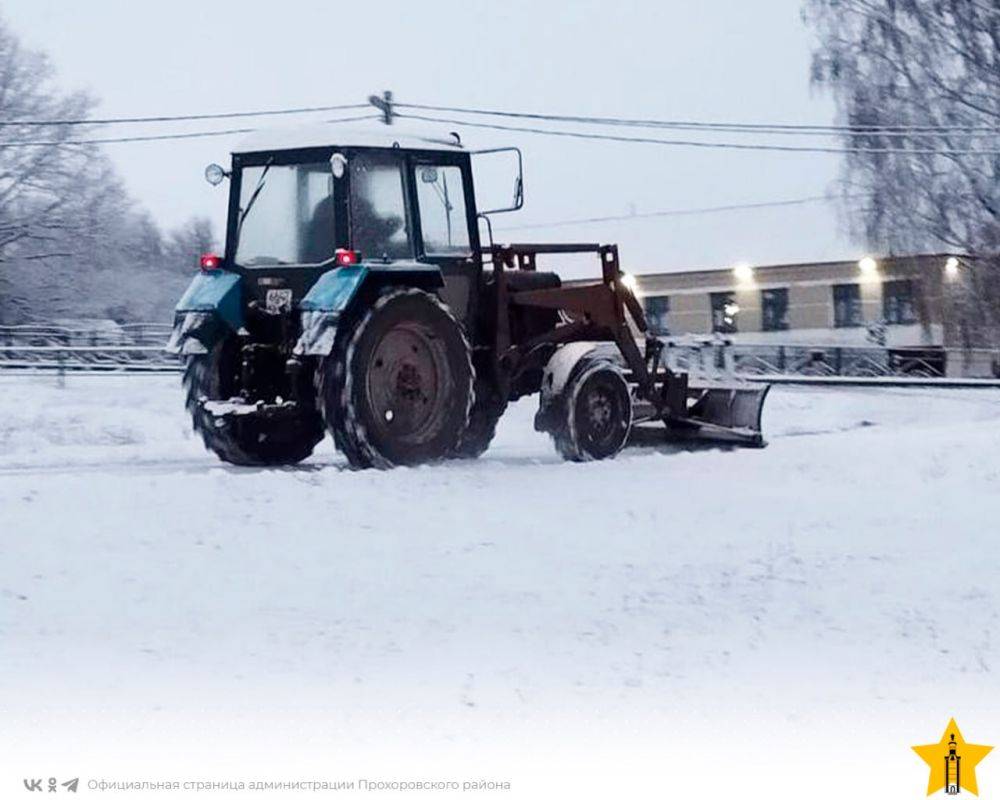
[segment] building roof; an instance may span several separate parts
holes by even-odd
[[[635,272],[634,276],[640,289],[647,295],[712,291],[728,291],[743,288],[773,288],[795,284],[819,283],[823,284],[855,282],[864,277],[858,260],[845,260],[767,265],[749,265],[753,271],[744,276],[739,275],[735,265],[720,268],[667,272]],[[928,253],[897,256],[872,256],[878,268],[879,280],[890,280],[909,277],[922,273],[931,265],[938,264],[943,268],[951,257],[970,264],[976,261],[974,256],[949,253]]]
[[[255,131],[233,148],[232,153],[243,153],[316,147],[345,146],[388,148],[399,147],[403,148],[454,152],[465,149],[450,136],[433,137],[411,131],[396,125],[388,126],[381,123],[375,123],[368,125],[356,125],[322,124],[307,126],[265,129]]]
[[[853,267],[858,264],[859,258],[852,259],[830,260],[811,262],[789,262],[774,264],[749,264],[755,272],[779,272],[787,270],[817,269],[844,267]],[[878,263],[893,264],[929,260],[946,260],[952,257],[965,261],[976,261],[976,256],[954,252],[939,252],[935,253],[918,253],[898,255],[874,255],[870,256]],[[667,272],[636,272],[634,276],[638,279],[654,277],[689,276],[693,277],[714,276],[731,272],[737,265],[732,264],[724,266],[675,270]]]

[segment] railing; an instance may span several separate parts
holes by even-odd
[[[842,346],[741,344],[727,341],[707,340],[690,342],[667,341],[664,355],[670,368],[701,374],[739,375],[747,377],[786,376],[872,379],[885,378],[929,379],[1000,379],[1000,350],[968,350],[933,347],[860,347]]]
[[[170,337],[171,325],[167,323],[131,323],[118,325],[112,324],[100,327],[48,325],[40,324],[0,326],[0,347],[25,346],[144,346],[151,347],[160,346]]]
[[[663,356],[670,368],[698,375],[741,376],[751,379],[786,378],[879,380],[884,379],[1000,379],[1000,350],[969,350],[922,347],[885,348],[840,346],[743,344],[713,339],[709,340],[667,341]],[[179,371],[180,360],[162,350],[172,326],[161,323],[138,323],[96,328],[44,325],[0,326],[0,370],[38,371],[146,372]]]
[[[45,325],[0,326],[0,370],[36,371],[159,372],[180,370],[180,363],[176,357],[164,352],[163,348],[170,334],[171,325],[159,323],[137,323],[96,327]]]

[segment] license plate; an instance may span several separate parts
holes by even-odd
[[[291,310],[293,293],[291,289],[268,289],[266,295],[266,312],[273,314],[279,314]]]

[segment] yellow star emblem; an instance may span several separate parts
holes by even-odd
[[[949,794],[957,793],[959,787],[978,797],[978,788],[975,771],[976,766],[992,750],[992,746],[972,744],[966,743],[954,719],[951,719],[940,741],[935,744],[919,745],[911,747],[930,768],[927,796],[945,788]]]

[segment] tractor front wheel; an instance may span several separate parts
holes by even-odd
[[[553,399],[553,424],[549,431],[557,450],[566,460],[577,461],[599,460],[613,457],[626,445],[632,425],[632,401],[628,384],[621,370],[610,361],[598,358],[582,360],[575,368],[559,396]]]
[[[340,450],[355,468],[387,468],[399,465],[414,465],[447,458],[457,450],[467,429],[474,397],[471,349],[461,326],[436,296],[417,289],[396,287],[383,290],[374,303],[341,334],[331,356],[324,359],[318,370],[318,404]]]

